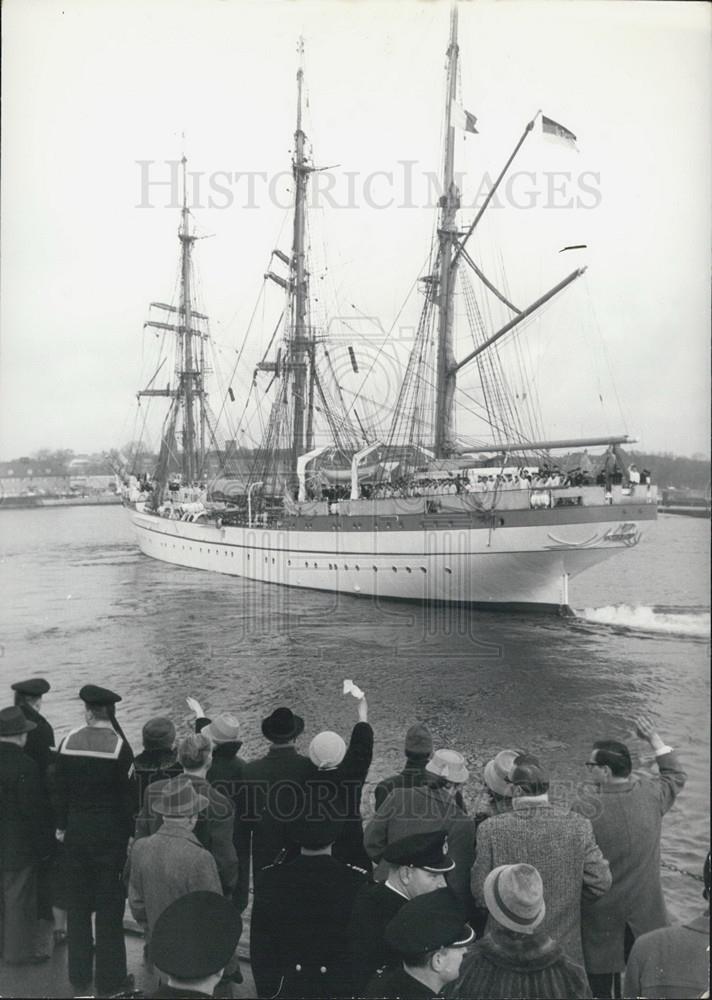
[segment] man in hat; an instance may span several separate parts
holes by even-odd
[[[6,963],[13,964],[31,964],[45,960],[48,956],[36,956],[34,947],[37,917],[37,874],[39,863],[50,854],[53,845],[52,828],[46,805],[46,798],[37,763],[23,752],[30,732],[35,730],[35,723],[28,720],[17,705],[0,710],[0,953]]]
[[[241,931],[241,919],[235,907],[222,896],[214,892],[196,891],[183,896],[172,902],[159,916],[154,927],[152,946],[152,960],[162,974],[163,984],[152,996],[156,998],[175,998],[212,997],[215,988],[234,953]]]
[[[584,965],[581,938],[581,898],[599,898],[611,887],[610,867],[597,844],[590,822],[577,814],[551,804],[548,797],[549,775],[536,757],[523,755],[515,759],[511,775],[513,790],[513,811],[488,818],[478,827],[476,859],[471,874],[472,894],[478,904],[486,906],[484,883],[491,870],[507,864],[526,863],[537,869],[543,881],[546,911],[542,927],[577,965]]]
[[[289,824],[299,815],[303,804],[303,784],[311,769],[309,759],[296,751],[296,742],[304,728],[304,720],[286,707],[279,707],[261,722],[262,733],[270,744],[267,755],[244,764],[241,786],[238,793],[239,807],[236,811],[237,836],[242,845],[241,850],[247,849],[251,855],[255,893],[258,889],[262,869],[271,864],[282,854],[293,848],[288,835]]]
[[[474,945],[463,961],[457,981],[446,987],[444,996],[472,1000],[504,1000],[511,997],[534,996],[562,1000],[591,997],[584,969],[565,956],[560,946],[540,928],[546,913],[543,882],[537,869],[527,864],[501,865],[488,874],[484,886],[484,895],[490,918],[488,933]]]
[[[55,746],[54,732],[52,726],[40,712],[43,697],[50,689],[50,683],[42,678],[32,678],[13,683],[10,688],[15,692],[14,701],[28,720],[34,723],[35,728],[28,733],[24,752],[35,760],[39,768],[41,779],[45,782]]]
[[[156,833],[135,842],[129,858],[129,903],[134,919],[147,927],[148,942],[158,916],[175,899],[190,892],[202,890],[218,893],[222,891],[215,860],[193,833],[200,812],[208,806],[208,799],[195,790],[189,778],[183,774],[162,783],[161,793],[152,807],[162,818],[162,824]]]
[[[231,895],[237,882],[238,863],[233,840],[234,812],[232,803],[206,780],[206,776],[212,760],[212,745],[209,739],[201,733],[186,737],[178,744],[178,761],[196,792],[207,801],[195,827],[195,837],[214,856],[224,893]],[[156,781],[148,786],[141,810],[136,819],[136,841],[159,831],[165,817],[159,808],[168,781]]]
[[[432,737],[427,727],[417,722],[406,731],[404,752],[406,760],[405,767],[399,773],[386,778],[379,782],[374,789],[374,797],[376,810],[381,806],[391,791],[398,787],[408,787],[424,785],[426,778],[425,768],[433,753]]]
[[[44,790],[45,821],[54,830],[54,820],[49,792],[50,771],[55,751],[55,738],[52,726],[40,712],[43,697],[50,689],[50,683],[43,678],[36,677],[11,684],[14,695],[14,703],[35,727],[28,733],[24,752],[37,763]],[[51,953],[54,925],[52,872],[55,850],[53,843],[50,855],[39,866],[37,872],[38,898],[37,902],[38,932],[37,953]],[[66,937],[66,932],[58,927],[55,939],[59,941]]]
[[[308,808],[316,808],[325,815],[340,822],[340,833],[333,852],[335,857],[368,870],[372,869],[370,859],[364,848],[361,809],[362,792],[372,760],[374,733],[368,721],[368,708],[366,698],[362,695],[357,701],[358,720],[353,728],[348,746],[340,735],[332,731],[320,732],[309,744],[309,757],[312,765],[305,783]]]
[[[462,755],[451,749],[436,750],[426,767],[427,783],[422,786],[395,788],[367,825],[364,837],[365,848],[372,860],[380,864],[375,877],[381,880],[386,877],[386,867],[383,860],[384,852],[389,844],[404,837],[419,833],[445,830],[448,838],[449,853],[456,866],[446,874],[446,882],[466,909],[471,905],[469,885],[469,872],[474,859],[475,826],[458,799],[458,794],[470,777]]]
[[[456,980],[468,947],[474,939],[474,932],[466,922],[463,909],[447,888],[441,888],[408,901],[386,927],[386,939],[391,948],[399,955],[401,962],[372,979],[364,995],[368,998],[391,998],[395,1000],[429,1000],[439,995],[447,984]]]
[[[626,965],[624,996],[628,998],[645,997],[668,998],[702,997],[709,988],[710,892],[710,854],[708,851],[703,867],[703,897],[708,903],[702,913],[685,923],[653,930],[636,938]]]
[[[176,729],[172,721],[165,717],[156,717],[149,720],[143,727],[142,734],[143,750],[135,759],[135,768],[138,790],[138,803],[142,805],[146,789],[153,781],[170,779],[183,772],[177,760],[176,745]]]
[[[122,699],[117,693],[95,685],[85,685],[79,692],[85,711],[85,725],[70,732],[60,745],[57,756],[55,780],[55,811],[58,841],[64,842],[68,900],[68,957],[70,982],[78,994],[89,992],[94,970],[97,992],[111,994],[127,987],[126,952],[123,932],[124,890],[121,878],[137,805],[133,755],[115,722],[114,705]],[[92,938],[92,913],[96,913],[94,942]]]
[[[655,755],[658,773],[655,777],[633,775],[631,755],[627,745],[614,739],[595,742],[585,764],[594,787],[588,786],[588,800],[573,804],[574,811],[590,816],[595,837],[610,865],[613,886],[603,899],[594,902],[582,901],[582,929],[585,963],[594,996],[609,997],[613,988],[619,989],[621,977],[634,939],[639,935],[667,925],[668,919],[660,878],[660,842],[663,820],[685,783],[686,775],[675,752],[660,737],[650,719],[641,717],[633,721],[637,734],[649,744]]]
[[[344,998],[353,996],[347,927],[356,894],[369,878],[364,870],[338,860],[332,856],[332,847],[339,834],[339,824],[328,818],[306,815],[292,826],[291,835],[301,851],[296,858],[263,870],[262,883],[253,906],[251,928],[251,954],[255,981],[260,997],[282,996],[293,998]]]
[[[408,900],[444,887],[446,874],[454,869],[455,864],[448,852],[446,832],[441,830],[407,836],[388,845],[383,853],[383,861],[387,868],[386,882],[378,882],[362,887],[356,897],[349,927],[349,936],[356,991],[362,991],[376,972],[398,961],[398,956],[388,945],[385,938],[385,927]]]

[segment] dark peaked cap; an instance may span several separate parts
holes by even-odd
[[[447,837],[446,831],[435,831],[431,832],[415,834],[398,839],[387,846],[383,854],[383,859],[390,864],[397,865],[405,865],[422,869],[432,872],[443,872],[451,871],[455,866],[455,862],[448,856]]]
[[[49,682],[42,678],[31,678],[26,680],[16,682],[11,685],[11,689],[19,693],[28,695],[34,697],[39,697],[50,691],[50,686]]]
[[[110,706],[122,700],[121,696],[110,690],[102,687],[91,684],[87,684],[82,687],[79,692],[79,698],[89,705]]]
[[[231,902],[220,894],[206,891],[196,891],[175,899],[158,917],[151,938],[151,957],[154,964],[161,972],[186,980],[197,980],[213,974],[224,968],[232,956],[239,940],[242,924],[240,914]]]
[[[474,940],[474,931],[465,921],[465,914],[461,905],[448,889],[443,888],[416,897],[405,903],[386,927],[385,938],[388,944],[405,958],[436,950],[442,947],[462,946]]]

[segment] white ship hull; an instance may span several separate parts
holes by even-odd
[[[142,553],[176,565],[232,575],[271,584],[375,597],[478,605],[564,607],[568,605],[568,579],[638,542],[640,535],[638,521],[655,518],[654,505],[630,504],[630,509],[610,507],[526,513],[526,518],[509,511],[506,523],[425,526],[410,530],[405,518],[373,531],[337,517],[321,531],[312,526],[220,526],[172,520],[136,508],[130,513]]]

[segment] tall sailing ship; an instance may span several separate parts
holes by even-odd
[[[260,447],[251,454],[244,477],[229,479],[229,454],[220,447],[206,392],[207,316],[194,307],[191,254],[196,240],[185,193],[180,230],[181,263],[179,304],[151,303],[168,318],[148,320],[148,325],[174,336],[177,357],[173,387],[145,389],[140,395],[170,398],[157,467],[150,484],[133,484],[126,500],[142,553],[165,562],[279,585],[358,595],[475,605],[569,609],[569,578],[638,544],[641,522],[656,519],[656,487],[627,475],[620,446],[631,442],[625,434],[584,439],[548,440],[537,434],[507,382],[497,347],[584,273],[578,268],[531,304],[521,309],[487,276],[468,250],[468,243],[537,119],[529,123],[469,227],[459,224],[460,193],[455,182],[455,128],[463,114],[458,98],[458,8],[452,7],[448,48],[442,185],[438,221],[426,273],[419,279],[424,302],[388,431],[379,435],[362,421],[355,405],[346,401],[312,305],[307,244],[307,184],[314,167],[303,128],[304,66],[297,72],[297,109],[293,156],[294,199],[291,254],[275,249],[265,278],[281,287],[285,298],[277,349],[258,363],[254,378],[268,378],[271,406]],[[474,364],[478,373],[489,440],[469,446],[457,437],[455,417],[458,372]],[[473,349],[458,361],[454,338],[456,287],[472,333]],[[490,333],[485,322],[493,310],[479,304],[488,297],[506,310],[506,321]],[[593,475],[587,448],[606,448],[598,480]],[[224,475],[207,476],[207,455],[226,457]],[[582,454],[580,466],[574,474],[555,454]],[[545,118],[553,130],[568,131]],[[474,123],[465,112],[465,128]]]

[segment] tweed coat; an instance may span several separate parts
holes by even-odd
[[[622,971],[625,967],[624,948],[625,925],[629,925],[634,937],[666,925],[668,921],[660,878],[660,840],[663,815],[670,809],[686,779],[675,754],[670,752],[657,757],[659,776],[632,775],[627,782],[603,785],[587,799],[574,804],[573,809],[590,817],[596,839],[610,865],[613,882],[610,892],[599,902],[592,904],[584,900],[582,908],[582,929],[584,954],[587,971],[594,974]]]
[[[683,925],[661,928],[643,935],[635,941],[626,966],[624,985],[624,994],[626,998],[647,997],[682,999],[700,997],[709,986],[709,951],[710,919],[708,912]]]
[[[581,897],[598,898],[612,886],[609,866],[596,842],[591,823],[579,815],[537,799],[515,800],[513,811],[491,817],[480,824],[477,833],[477,854],[471,875],[472,893],[478,905],[484,906],[484,883],[489,871],[503,864],[527,863],[538,869],[543,881],[546,915],[539,929],[547,933],[576,965],[584,965],[581,935]]]
[[[475,825],[473,820],[444,789],[424,785],[394,789],[367,825],[364,834],[364,842],[366,850],[373,861],[380,862],[385,848],[394,841],[414,834],[446,830],[449,855],[455,863],[455,868],[445,875],[448,885],[469,912],[471,905],[469,885],[469,874],[474,858]],[[387,872],[385,866],[381,865],[376,874],[377,878],[385,879]]]
[[[134,842],[129,859],[129,879],[128,898],[132,914],[138,922],[146,924],[151,932],[157,919],[166,907],[177,898],[195,891],[223,892],[214,858],[200,843],[192,831],[179,827],[164,825],[154,834]]]

